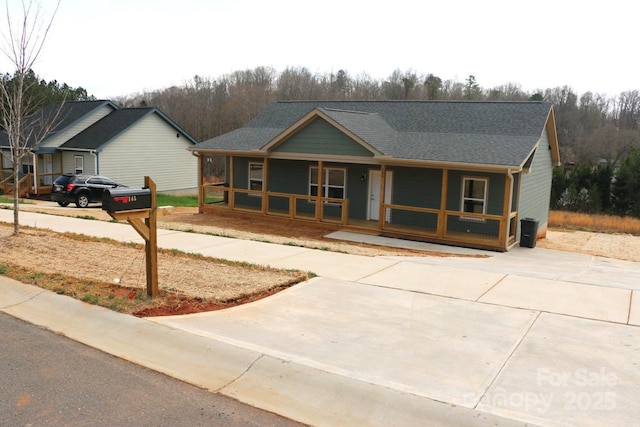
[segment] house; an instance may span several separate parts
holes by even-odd
[[[541,102],[367,101],[274,102],[244,127],[189,148],[199,156],[200,213],[222,209],[338,225],[345,229],[446,244],[506,251],[520,241],[521,219],[527,218],[529,231],[537,230],[534,239],[546,236],[552,168],[560,162],[553,107]],[[214,161],[215,156],[224,156],[226,167],[224,182],[212,182],[201,172],[206,163]]]
[[[36,120],[56,116],[54,129],[38,144],[30,147],[31,153],[23,159],[20,169],[20,195],[41,195],[50,193],[52,181],[61,173],[94,174],[107,176],[122,184],[132,186],[143,186],[145,176],[150,176],[156,184],[157,192],[197,194],[197,159],[187,149],[198,142],[157,108],[118,108],[111,100],[66,102],[60,109],[60,103],[50,104],[26,120]],[[0,189],[6,194],[13,190],[12,164],[9,145],[6,133],[2,132],[0,136],[0,163],[4,172],[0,179]]]

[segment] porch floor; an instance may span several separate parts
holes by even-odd
[[[381,236],[340,230],[328,234],[324,237],[331,239],[382,246],[424,251],[460,255],[485,256],[494,256],[498,253],[493,251],[453,246],[409,240]]]

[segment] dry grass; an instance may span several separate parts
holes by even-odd
[[[605,215],[579,213],[563,211],[550,211],[548,225],[552,228],[578,230],[605,233],[622,233],[640,236],[640,219],[631,217],[624,217]]]
[[[140,315],[154,315],[177,314],[224,308],[266,296],[305,280],[314,275],[306,272],[276,269],[246,263],[229,261],[171,250],[158,250],[159,298],[149,299],[145,291],[146,284],[143,246],[70,233],[56,233],[49,231],[24,227],[19,235],[14,235],[8,225],[0,224],[0,274],[28,284],[34,285],[90,303],[103,306],[119,312]]]

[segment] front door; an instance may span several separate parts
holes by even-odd
[[[368,220],[379,220],[380,214],[380,197],[381,171],[377,170],[370,170],[369,175],[369,188],[370,200],[368,212]],[[391,203],[392,177],[392,171],[386,171],[385,188],[385,192],[384,203]],[[385,221],[390,223],[390,211],[391,210],[387,209]]]

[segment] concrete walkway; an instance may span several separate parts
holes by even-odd
[[[640,264],[540,249],[517,248],[506,254],[483,252],[484,258],[452,257],[366,257],[165,230],[158,230],[159,246],[235,260],[312,271],[321,276],[263,300],[219,312],[140,320],[0,277],[0,310],[118,356],[253,405],[313,425],[569,425],[640,425],[640,407],[635,403],[640,396],[640,301]],[[129,225],[21,212],[21,224],[129,241],[142,241]],[[12,211],[0,209],[0,221],[12,222]],[[400,243],[377,238],[379,244]]]

